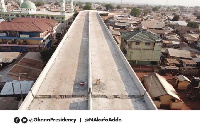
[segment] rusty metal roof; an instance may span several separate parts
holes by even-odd
[[[175,90],[172,85],[167,82],[165,78],[156,73],[152,73],[147,76],[144,76],[144,80],[146,84],[150,90],[151,91],[149,91],[152,96],[153,97],[157,97],[165,95],[169,95],[179,100],[180,100],[180,99],[177,92]]]
[[[0,23],[0,31],[15,31],[32,32],[41,32],[48,31],[52,30],[53,27],[57,25],[57,21],[52,20],[48,19],[34,18],[16,18],[9,22],[7,21],[3,21],[5,22]]]

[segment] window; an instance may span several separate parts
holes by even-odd
[[[145,46],[150,46],[150,43],[145,43]]]
[[[140,42],[136,42],[135,45],[140,45]]]

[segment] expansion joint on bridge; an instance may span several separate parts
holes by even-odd
[[[141,95],[92,95],[92,98],[100,98],[113,99],[117,99],[115,98],[120,99],[132,99],[139,98],[143,98],[143,96]]]
[[[86,98],[89,96],[87,95],[39,95],[35,97],[36,99],[39,98],[51,98],[62,99],[75,98]]]

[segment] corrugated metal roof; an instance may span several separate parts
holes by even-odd
[[[200,58],[193,58],[193,60],[197,63],[199,63],[200,62]]]
[[[150,32],[146,31],[142,31],[136,30],[137,31],[122,32],[122,36],[125,40],[129,41],[142,42],[152,42],[161,41],[160,37],[159,37],[156,35]]]
[[[187,77],[183,75],[180,75],[175,77],[180,81],[189,81],[190,83],[190,81]]]
[[[192,59],[191,60],[185,59],[181,59],[182,62],[186,64],[194,65],[198,64]]]
[[[143,21],[141,22],[143,26],[145,29],[150,28],[163,28],[165,25],[165,23],[161,21],[157,20],[151,20],[149,21]]]
[[[14,60],[12,59],[16,59],[20,56],[20,52],[0,52],[0,63],[10,63]]]
[[[180,100],[179,96],[176,94],[178,94],[175,90],[172,85],[167,82],[165,78],[156,73],[152,73],[147,76],[144,76],[144,80],[146,84],[148,87],[149,89],[150,87],[150,91],[149,91],[152,96],[153,97],[157,97],[165,95],[167,95],[167,94],[179,100]]]
[[[184,50],[180,50],[171,48],[167,48],[169,49],[166,49],[166,51],[169,55],[169,56],[181,58],[192,58],[190,52],[191,51]]]
[[[22,94],[28,94],[28,93],[30,90],[34,82],[32,81],[22,81],[18,82],[20,81],[14,80],[11,82],[6,82],[6,83],[1,91],[1,95],[10,95],[17,94],[21,94],[21,90],[22,89]],[[13,94],[13,90],[12,83],[14,87],[14,92]],[[20,90],[20,84],[21,82],[21,88]]]
[[[117,22],[116,21],[115,26],[120,26],[125,27],[131,25],[128,23],[123,23]]]
[[[17,18],[15,19],[14,19],[10,22],[5,21],[1,23],[0,24],[0,31],[16,31],[33,32],[43,32],[49,30],[55,26],[57,25],[57,21],[52,20],[48,19],[34,18]]]
[[[170,21],[170,24],[177,24],[183,26],[187,26],[188,23],[184,21]]]
[[[166,59],[168,63],[173,64],[180,64],[176,59],[172,59],[168,58]]]

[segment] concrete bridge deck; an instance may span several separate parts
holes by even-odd
[[[37,80],[35,84],[23,103],[22,104],[19,109],[22,110],[26,109],[31,110],[85,110],[89,109],[100,110],[133,110],[156,109],[155,106],[139,80],[116,44],[113,38],[97,12],[93,11],[81,11],[77,17],[50,60]],[[96,80],[100,79],[100,81]]]
[[[107,32],[106,33],[106,28],[101,21],[101,19],[96,12],[91,12],[90,15],[90,41],[91,45],[92,73],[92,77],[93,91],[92,95],[97,95],[102,95],[107,96],[106,98],[102,97],[98,98],[93,98],[93,109],[101,110],[102,109],[110,109],[108,110],[118,109],[122,110],[129,109],[148,109],[147,105],[143,102],[144,100],[139,97],[140,98],[134,98],[135,95],[135,97],[141,96],[140,92],[139,91],[125,66],[113,43],[111,38]],[[96,79],[100,79],[100,84],[96,84]],[[128,98],[127,95],[132,96],[133,96],[132,98]],[[119,96],[115,99],[114,96]]]

